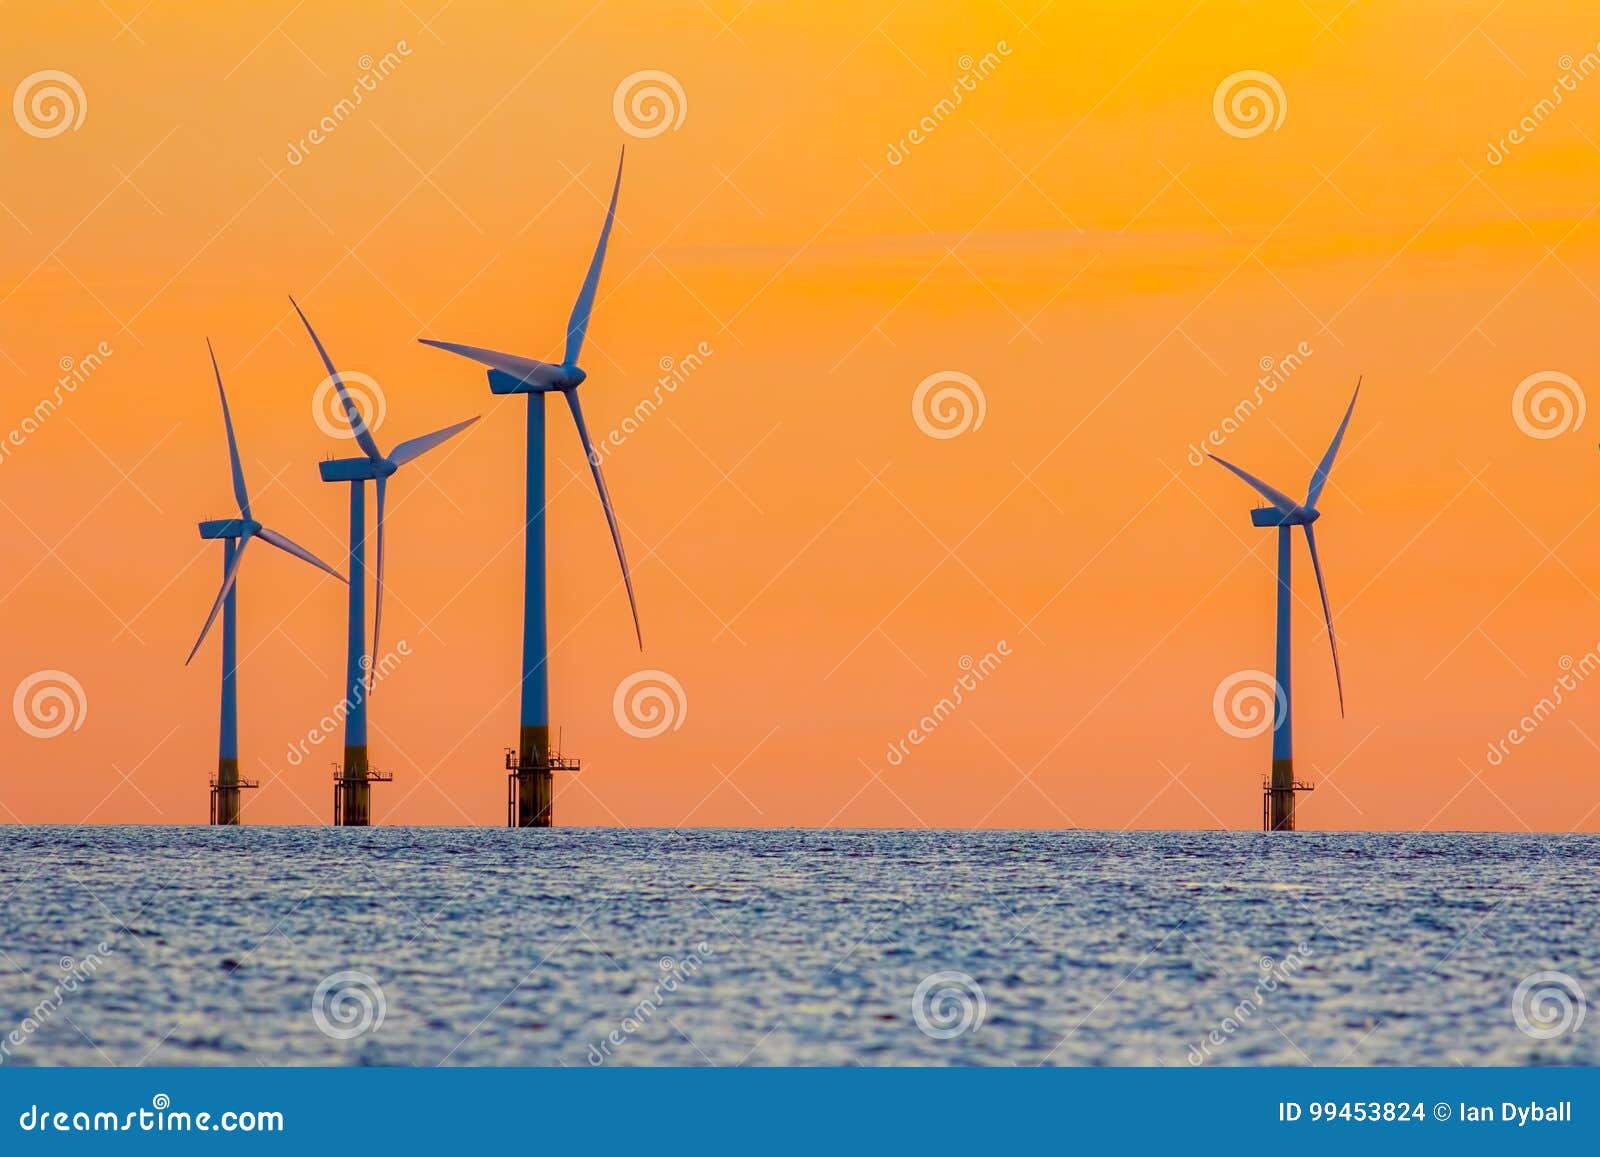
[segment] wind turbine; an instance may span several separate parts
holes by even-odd
[[[335,388],[363,457],[325,460],[318,465],[323,482],[350,483],[349,595],[344,762],[336,777],[334,820],[335,826],[367,826],[370,821],[370,783],[390,781],[391,774],[371,770],[368,759],[367,712],[371,665],[365,646],[365,540],[366,536],[365,483],[374,480],[376,496],[376,561],[372,656],[378,656],[384,587],[386,481],[398,468],[441,444],[477,421],[476,417],[400,443],[387,456],[383,454],[309,321],[291,296],[290,301],[305,326]]]
[[[1337,645],[1313,527],[1322,514],[1316,509],[1360,393],[1359,377],[1355,392],[1329,446],[1313,473],[1304,502],[1299,504],[1274,487],[1215,455],[1208,455],[1248,484],[1271,504],[1251,511],[1252,525],[1278,528],[1276,636],[1276,682],[1281,694],[1282,713],[1274,728],[1271,772],[1269,784],[1270,810],[1266,825],[1271,831],[1295,830],[1295,793],[1311,786],[1297,782],[1293,775],[1290,640],[1292,527],[1303,527],[1327,627],[1342,718],[1344,703]]]
[[[545,513],[545,395],[560,392],[570,410],[589,464],[619,561],[641,651],[642,636],[633,586],[612,502],[583,415],[577,391],[588,375],[578,365],[616,212],[623,164],[621,155],[604,224],[568,323],[563,361],[558,365],[469,345],[423,339],[421,343],[451,352],[488,366],[488,385],[495,395],[523,394],[527,397],[526,463],[525,596],[519,741],[515,754],[508,750],[508,825],[518,827],[549,827],[552,821],[552,772],[578,769],[579,761],[552,753],[549,738],[549,704]]]
[[[212,785],[211,823],[236,826],[240,820],[240,790],[257,787],[257,783],[239,778],[236,668],[237,664],[237,579],[244,552],[251,538],[258,538],[323,570],[343,582],[345,577],[303,548],[253,518],[225,391],[209,339],[207,344],[217,384],[228,445],[234,495],[239,507],[239,518],[200,521],[199,532],[202,539],[219,539],[224,543],[222,585],[199,636],[184,665],[189,665],[221,611],[223,621],[222,664],[218,773]]]

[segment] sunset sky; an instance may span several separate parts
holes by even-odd
[[[1365,382],[1317,527],[1344,664],[1347,716],[1341,720],[1310,562],[1295,544],[1296,765],[1319,789],[1300,804],[1306,829],[1600,830],[1600,690],[1576,675],[1600,641],[1600,414],[1579,420],[1600,380],[1593,319],[1600,314],[1600,32],[1590,4],[1458,2],[766,4],[396,0],[338,6],[92,0],[0,8],[0,96],[47,69],[69,75],[82,122],[58,132],[19,97],[0,132],[0,696],[41,672],[66,672],[84,694],[61,735],[19,718],[0,728],[0,820],[203,823],[216,750],[219,638],[183,667],[221,576],[220,549],[194,523],[233,514],[225,445],[204,339],[217,346],[257,517],[343,569],[347,490],[318,481],[317,459],[355,451],[315,420],[320,365],[286,300],[296,295],[342,370],[368,375],[384,398],[383,446],[479,413],[483,421],[392,483],[385,637],[410,651],[373,699],[371,760],[396,780],[373,791],[376,823],[503,824],[520,644],[523,402],[493,396],[473,365],[415,344],[424,335],[557,359],[621,145],[628,145],[618,218],[586,349],[585,413],[598,438],[657,395],[662,401],[605,458],[638,591],[646,650],[639,653],[602,515],[564,408],[550,407],[552,721],[585,770],[557,782],[558,825],[1257,828],[1271,737],[1234,738],[1213,717],[1213,692],[1235,671],[1272,668],[1273,533],[1250,526],[1248,488],[1192,452],[1287,354],[1309,351],[1216,450],[1299,498],[1356,384]],[[245,823],[327,823],[337,733],[296,766],[286,754],[342,696],[345,600],[338,584],[285,555],[257,547],[240,580],[241,771],[264,782],[246,801]],[[616,688],[643,670],[667,672],[684,691],[676,728],[642,739],[618,725]],[[964,373],[983,395],[982,422],[953,437],[930,437],[912,413],[919,382]],[[1218,86],[1247,70],[1272,78],[1275,127],[1230,121]],[[927,741],[887,757],[975,660],[1009,651]],[[672,126],[632,123],[618,87],[648,69],[672,78]],[[1502,759],[1488,755],[1571,667],[1576,690]],[[1539,374],[1574,405],[1566,417],[1515,412],[1518,385]],[[661,392],[662,368],[703,347],[702,364]],[[101,363],[64,393],[57,379],[102,347]]]

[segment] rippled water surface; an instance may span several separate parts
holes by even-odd
[[[0,1028],[5,1064],[1170,1064],[1600,1064],[1600,1011],[1548,1040],[1520,1030],[1512,1003],[1519,981],[1536,972],[1559,972],[1600,998],[1600,839],[1588,836],[1104,833],[371,829],[0,828]],[[1572,1024],[1577,1007],[1540,979],[1523,1020]]]

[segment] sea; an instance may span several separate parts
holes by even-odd
[[[0,1066],[953,1065],[1600,1065],[1600,885],[1600,837],[1589,835],[1022,831],[90,827],[0,826]]]

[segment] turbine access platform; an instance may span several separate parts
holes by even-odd
[[[575,772],[582,767],[577,757],[566,757],[554,749],[542,753],[538,744],[532,744],[524,753],[508,746],[505,750],[505,765],[507,772],[507,827],[553,827],[553,772]]]
[[[1263,777],[1262,785],[1263,799],[1263,831],[1295,831],[1296,797],[1298,793],[1315,791],[1315,784],[1308,780],[1294,779],[1291,771],[1288,776]]]

